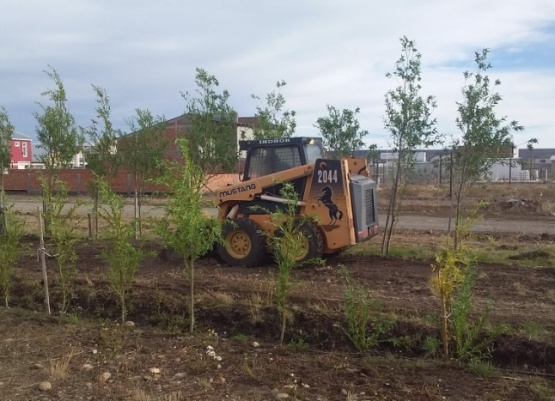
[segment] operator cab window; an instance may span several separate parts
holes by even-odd
[[[296,167],[301,165],[301,159],[298,146],[288,146],[286,147],[260,148],[253,148],[250,153],[250,160],[249,171],[247,172],[249,180],[274,173]]]

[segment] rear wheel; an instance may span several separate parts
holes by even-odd
[[[245,266],[249,267],[257,265],[264,259],[265,247],[265,239],[260,227],[256,222],[246,218],[238,218],[240,219],[226,220],[222,226],[222,231],[223,243],[217,244],[217,250],[219,255],[224,262],[231,266]]]
[[[302,243],[302,249],[295,258],[297,263],[302,264],[315,259],[321,258],[323,254],[323,249],[324,245],[323,241],[323,237],[316,223],[312,221],[305,221],[299,228],[298,234],[299,236],[298,240]],[[280,232],[276,232],[276,236],[284,235]]]

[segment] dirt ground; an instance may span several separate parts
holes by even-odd
[[[279,345],[279,317],[274,306],[276,268],[271,265],[254,268],[228,268],[211,256],[198,261],[196,273],[196,332],[188,334],[189,282],[179,263],[159,257],[160,246],[150,241],[143,246],[154,253],[142,263],[128,298],[130,325],[119,325],[120,310],[108,278],[108,268],[100,255],[108,247],[103,241],[79,243],[76,285],[68,315],[59,317],[60,289],[53,258],[47,258],[52,315],[44,313],[42,276],[37,256],[38,240],[29,236],[15,274],[9,309],[0,308],[0,400],[121,400],[140,401],[217,400],[431,400],[555,400],[555,256],[548,252],[543,267],[532,267],[517,258],[512,266],[498,263],[480,264],[475,294],[474,321],[489,310],[487,329],[506,328],[490,345],[492,370],[483,364],[474,366],[441,359],[439,347],[430,347],[429,338],[439,338],[439,304],[429,287],[432,260],[371,256],[362,249],[330,258],[324,266],[312,266],[294,270],[294,287],[290,299],[291,317],[283,345]],[[352,280],[368,289],[383,304],[382,318],[392,323],[374,348],[360,355],[346,335],[343,305],[346,270]],[[529,247],[554,249],[555,236],[519,233],[496,236],[495,248],[512,249],[526,259]],[[394,240],[402,244],[435,249],[442,240],[442,234],[421,226],[419,230],[399,231]],[[511,220],[552,221],[549,208],[543,204],[534,212],[512,212]],[[429,216],[430,195],[427,206],[403,211]],[[47,381],[52,388],[40,389]],[[432,215],[444,218],[442,211]],[[412,202],[422,201],[411,195]]]

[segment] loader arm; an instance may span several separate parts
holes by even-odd
[[[250,202],[256,199],[263,200],[265,196],[272,197],[280,197],[278,191],[274,188],[279,184],[287,182],[293,182],[299,179],[312,176],[314,168],[314,165],[303,165],[273,174],[245,181],[235,185],[230,185],[217,190],[216,195],[219,208],[218,218],[236,218],[237,212],[230,211],[234,206],[241,202]],[[273,189],[269,193],[268,189]]]

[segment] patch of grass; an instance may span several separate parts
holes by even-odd
[[[131,401],[153,401],[155,398],[144,390],[144,389],[137,388],[133,390],[131,397]]]
[[[245,344],[249,341],[249,336],[245,334],[241,333],[238,333],[232,336],[232,340]]]
[[[245,357],[242,365],[244,373],[247,377],[249,377],[257,382],[261,381],[264,376],[264,369],[261,369],[261,365],[255,355],[254,359]]]
[[[424,351],[428,357],[438,357],[441,351],[441,342],[439,338],[435,337],[426,337],[422,346]]]
[[[206,378],[202,378],[198,379],[198,384],[201,388],[204,391],[208,391],[213,389],[212,384],[210,380]]]
[[[220,291],[211,291],[207,293],[206,292],[208,302],[213,305],[216,306],[229,306],[234,304],[235,300],[232,294],[226,292]]]
[[[545,328],[539,323],[535,321],[527,321],[522,324],[519,331],[525,334],[529,340],[538,340],[548,338],[551,333],[551,331]]]
[[[538,267],[551,267],[555,266],[555,246],[534,246],[522,251],[522,252],[514,254],[508,257],[511,262],[516,263],[523,266]]]
[[[50,363],[48,368],[48,372],[50,379],[55,380],[61,381],[67,378],[69,371],[69,366],[73,358],[76,354],[75,350],[71,349],[69,353],[59,358],[54,359],[50,359]]]
[[[378,344],[382,335],[391,327],[394,322],[383,315],[383,304],[365,287],[357,283],[351,281],[345,268],[343,268],[345,279],[343,307],[347,326],[342,328],[346,335],[358,352],[364,352]]]
[[[555,202],[546,200],[540,203],[540,209],[543,214],[548,215],[553,215],[554,212],[555,214]]]
[[[538,378],[533,381],[530,386],[531,392],[539,398],[536,399],[543,401],[552,401],[555,397],[555,390],[553,386],[544,379]]]
[[[526,295],[529,291],[528,287],[527,287],[520,282],[518,281],[517,281],[513,283],[513,286],[515,290],[515,293],[521,296],[526,296]]]
[[[305,351],[309,349],[309,344],[302,339],[303,338],[297,338],[299,339],[295,339],[288,343],[288,348],[293,351],[297,352],[301,352]]]
[[[78,314],[76,313],[70,313],[62,317],[65,319],[62,319],[68,323],[68,324],[77,325],[80,323],[80,319]]]
[[[439,323],[439,319],[437,315],[430,314],[426,314],[422,316],[415,315],[413,320],[418,323],[421,323],[427,326],[432,327],[437,327]]]
[[[430,259],[434,257],[433,248],[417,245],[407,245],[391,244],[388,257],[406,259]],[[381,249],[375,244],[359,244],[348,249],[345,253],[347,254],[373,256],[381,256]]]
[[[179,314],[168,312],[162,312],[157,315],[155,323],[163,330],[171,333],[181,333],[187,327],[188,321],[187,317],[183,314]]]
[[[339,312],[339,307],[331,305],[330,305],[321,299],[320,299],[316,302],[310,303],[308,307],[311,310],[315,313],[326,316]]]
[[[498,371],[495,368],[490,361],[485,360],[478,358],[471,360],[468,365],[469,369],[473,372],[483,377],[494,377],[498,375]]]
[[[488,248],[472,248],[472,254],[477,264],[514,264],[509,262],[508,257],[514,253],[510,251],[506,250],[498,250],[494,249],[488,247]]]
[[[555,246],[545,245],[526,244],[520,247],[496,243],[488,237],[484,240],[478,242],[475,237],[470,243],[472,248],[472,254],[478,264],[497,264],[516,265],[534,267],[551,267],[555,266]],[[429,260],[434,258],[434,254],[437,245],[431,238],[429,243],[425,242],[416,244],[404,243],[395,243],[391,245],[389,255],[390,258]],[[344,254],[371,256],[381,256],[381,250],[376,243],[370,242],[356,245],[348,249]]]
[[[137,388],[133,390],[133,391],[130,397],[131,401],[180,401],[186,398],[184,394],[179,391],[173,391],[167,394],[159,395],[151,394],[143,389]]]
[[[358,401],[359,399],[357,394],[353,393],[348,391],[346,397],[346,401]]]
[[[129,335],[129,330],[127,330],[127,327],[121,326],[105,326],[99,329],[99,344],[102,345],[111,356],[116,356],[122,354],[128,339]]]
[[[249,312],[251,322],[254,323],[260,322],[262,319],[262,299],[258,293],[255,293],[249,296],[247,300],[247,304]]]
[[[212,358],[205,358],[203,354],[197,351],[198,352],[193,352],[189,354],[188,362],[186,367],[192,375],[202,375],[212,370],[214,366]]]
[[[403,259],[430,259],[433,257],[433,253],[430,249],[419,246],[409,246],[399,247],[395,246],[390,248],[389,256],[397,257]]]

